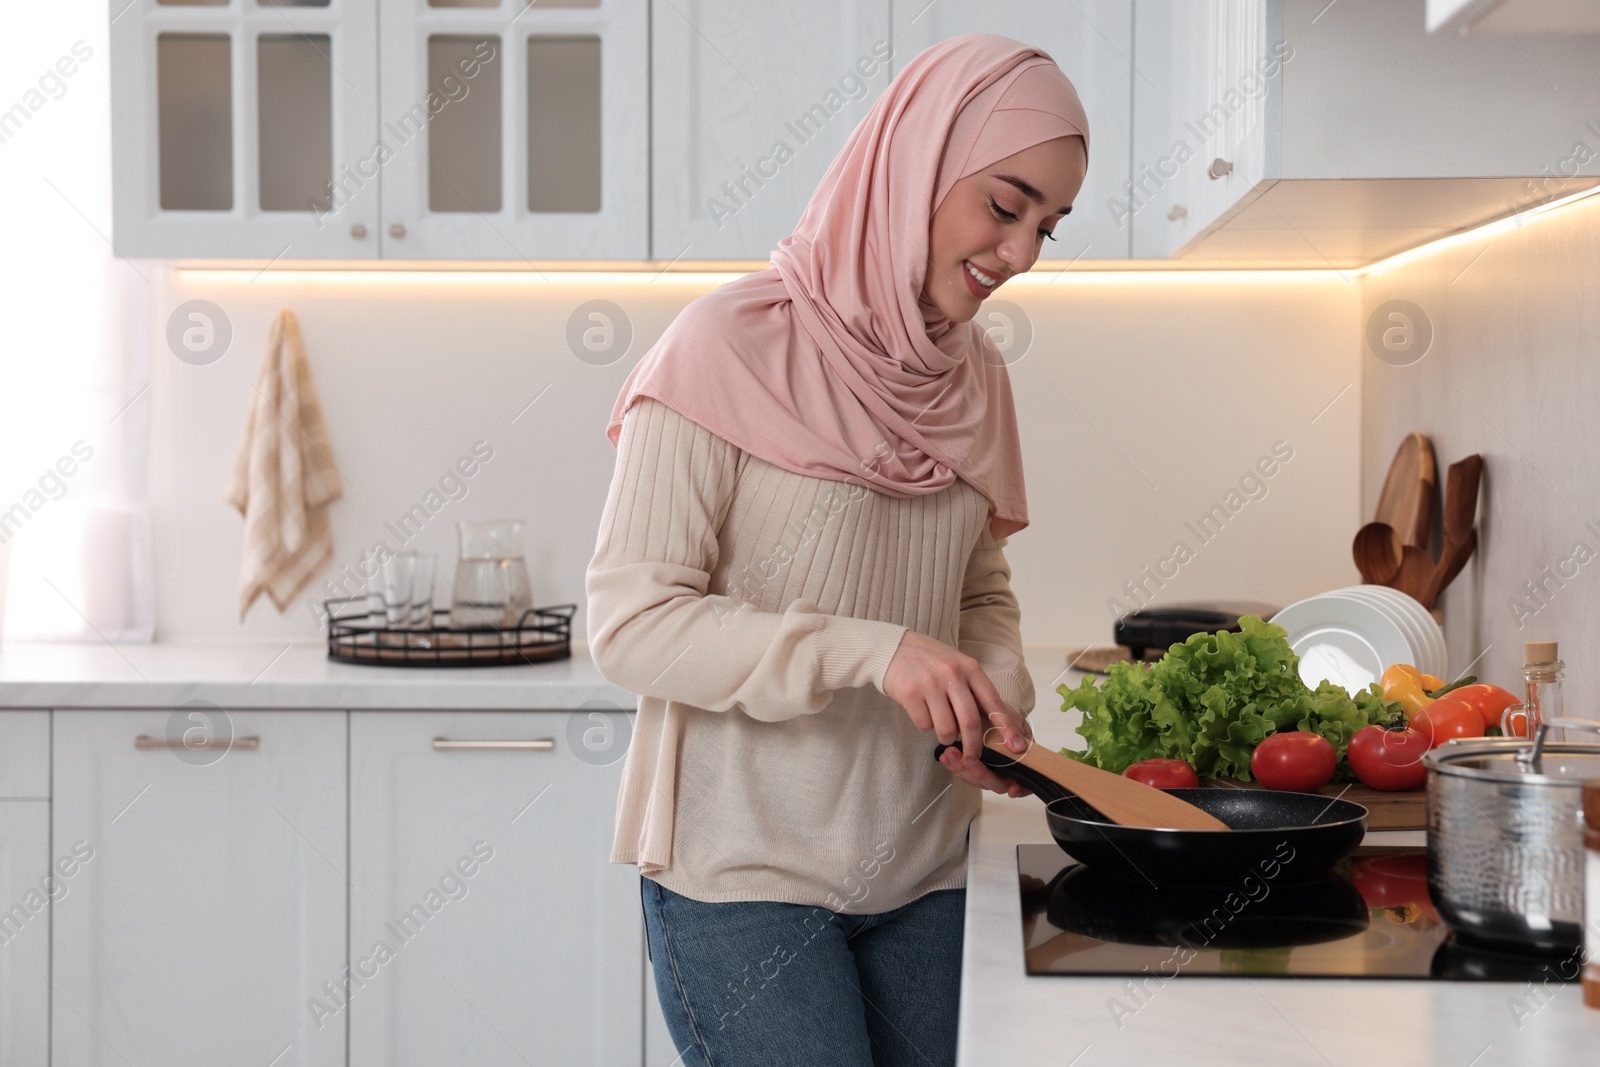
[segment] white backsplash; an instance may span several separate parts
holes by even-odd
[[[1364,279],[1364,319],[1389,301],[1407,300],[1421,309],[1433,334],[1432,346],[1417,363],[1391,366],[1364,349],[1363,500],[1370,516],[1394,451],[1405,434],[1418,429],[1432,437],[1442,494],[1448,464],[1475,452],[1484,456],[1476,555],[1441,598],[1451,665],[1520,693],[1524,641],[1558,640],[1566,666],[1568,713],[1593,719],[1600,658],[1589,640],[1600,620],[1600,500],[1595,492],[1594,456],[1600,445],[1596,401],[1600,396],[1600,308],[1594,281],[1600,274],[1600,197],[1594,197],[1495,233]],[[1436,514],[1433,551],[1440,548],[1440,520]]]
[[[241,519],[221,498],[273,314],[288,305],[299,319],[346,494],[331,507],[337,564],[325,577],[351,587],[377,544],[437,552],[442,575],[454,565],[456,520],[515,517],[528,520],[527,551],[536,603],[583,602],[583,579],[615,459],[604,428],[625,374],[684,305],[722,280],[628,280],[434,272],[415,275],[166,271],[152,310],[153,492],[159,640],[320,640],[316,588],[281,617],[263,597],[241,624],[236,606]],[[1337,276],[1280,274],[1079,276],[1046,286],[1017,286],[1009,298],[1025,310],[1034,339],[1011,369],[1024,444],[1032,526],[1011,540],[1010,554],[1028,642],[1106,641],[1113,599],[1225,597],[1287,601],[1356,580],[1348,545],[1358,519],[1358,285]],[[164,329],[171,310],[190,298],[212,300],[227,313],[233,345],[217,363],[195,367],[170,355]],[[607,367],[582,361],[568,348],[568,321],[579,304],[601,296],[623,307],[635,333],[628,355]],[[451,476],[455,463],[474,449],[493,451],[471,478]]]

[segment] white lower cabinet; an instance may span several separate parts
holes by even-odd
[[[197,702],[174,711],[55,711],[53,769],[54,824],[49,856],[80,855],[82,862],[53,908],[52,1063],[77,1067],[258,1065],[335,1067],[345,1062],[345,1013],[318,1016],[307,1005],[326,981],[339,978],[346,960],[347,715],[336,711],[232,711]]]
[[[478,712],[460,712],[351,712],[350,1067],[524,1067],[528,1064],[607,1067],[642,1063],[644,948],[636,867],[608,864],[623,744],[599,753],[582,742],[586,732],[606,726],[577,712]]]
[[[0,1067],[33,1067],[47,1063],[49,1030],[49,949],[50,897],[59,894],[62,883],[51,869],[48,800],[0,800],[0,1010]]]

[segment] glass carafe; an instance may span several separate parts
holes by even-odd
[[[493,627],[503,629],[517,626],[533,603],[529,576],[522,548],[524,523],[520,520],[458,521],[459,553],[452,596],[450,623],[452,628]]]

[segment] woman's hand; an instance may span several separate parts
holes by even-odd
[[[884,676],[884,693],[901,705],[918,729],[933,732],[942,744],[961,742],[961,751],[947,750],[940,758],[943,765],[967,784],[1015,797],[1029,794],[1026,788],[984,766],[978,758],[986,734],[1000,746],[1020,755],[1031,745],[1032,731],[1025,718],[1008,707],[975,659],[916,630],[907,630]]]

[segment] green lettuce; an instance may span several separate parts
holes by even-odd
[[[1157,662],[1112,664],[1102,684],[1086,677],[1079,686],[1058,685],[1063,711],[1078,709],[1084,717],[1076,732],[1087,740],[1087,752],[1062,749],[1062,754],[1116,773],[1141,760],[1160,757],[1186,759],[1201,777],[1234,777],[1250,781],[1249,759],[1256,745],[1271,733],[1300,730],[1316,733],[1331,741],[1340,761],[1335,777],[1348,778],[1347,747],[1355,732],[1368,724],[1386,722],[1396,707],[1385,703],[1378,683],[1352,696],[1329,680],[1312,690],[1299,678],[1297,658],[1282,627],[1245,615],[1239,632],[1200,633],[1173,647]]]

